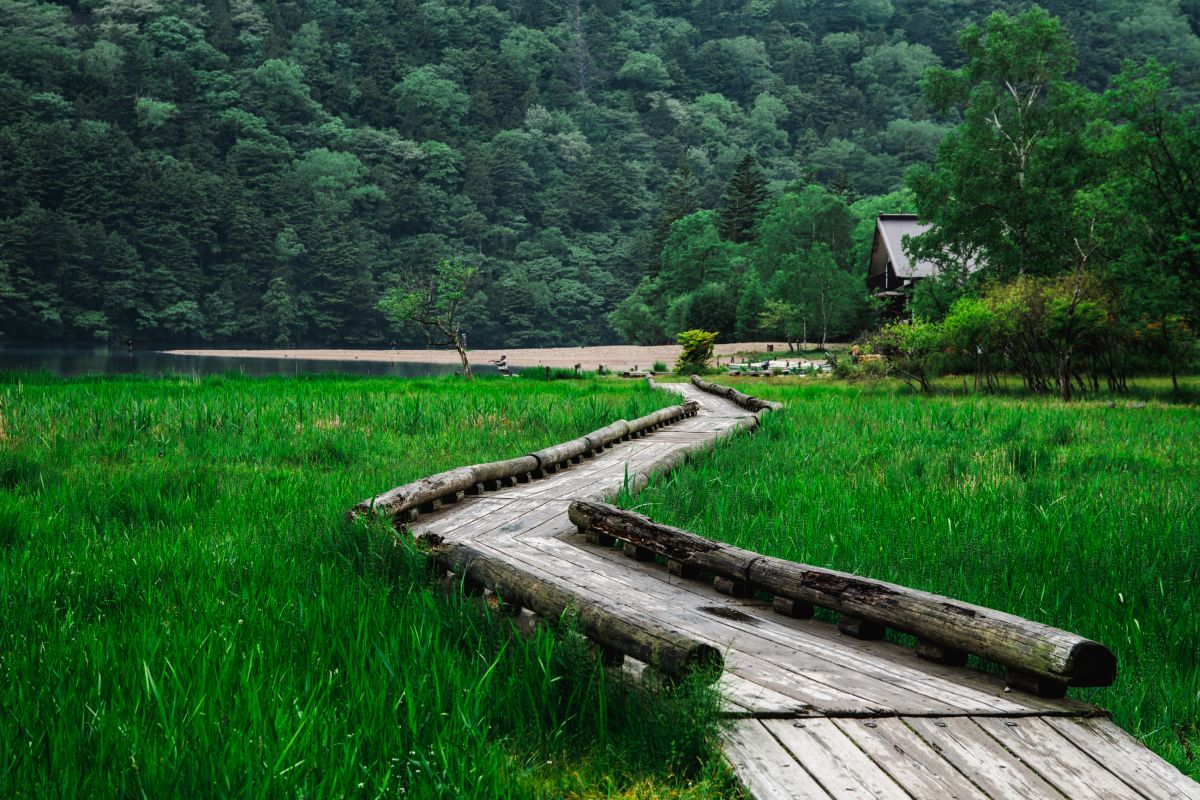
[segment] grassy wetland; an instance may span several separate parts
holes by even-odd
[[[887,580],[998,608],[1086,635],[1107,644],[1117,655],[1120,675],[1111,689],[1071,691],[1073,695],[1111,710],[1116,721],[1193,778],[1200,775],[1200,413],[1194,405],[1174,405],[1168,393],[1142,392],[1147,402],[1103,398],[1068,404],[1046,399],[948,395],[921,398],[894,384],[848,384],[836,381],[719,379],[749,393],[787,403],[784,414],[767,415],[758,433],[730,443],[621,503],[661,521],[765,553]],[[1193,380],[1184,387],[1192,398],[1199,385]]]
[[[343,525],[343,511],[363,497],[444,468],[523,453],[665,405],[670,400],[640,385],[603,381],[397,380],[348,378],[66,379],[6,374],[0,384],[0,796],[358,796],[507,798],[541,796],[711,797],[724,793],[726,777],[712,754],[713,696],[701,690],[656,702],[605,678],[576,637],[541,633],[531,640],[512,635],[510,625],[429,585],[420,555],[394,543],[389,531]]]

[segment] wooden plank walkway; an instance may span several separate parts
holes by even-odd
[[[1100,709],[1069,699],[1053,700],[1007,689],[998,676],[919,660],[913,650],[884,641],[866,641],[842,635],[828,622],[784,618],[759,601],[734,599],[701,582],[678,578],[656,563],[635,561],[615,549],[590,546],[566,517],[571,499],[606,500],[673,450],[698,448],[745,425],[749,412],[724,399],[681,384],[686,399],[700,402],[700,413],[641,438],[625,442],[548,477],[462,501],[421,518],[412,527],[416,535],[435,534],[450,542],[468,543],[492,557],[527,568],[582,597],[604,602],[629,618],[657,622],[718,648],[725,655],[725,672],[720,682],[729,714],[737,718],[726,736],[725,754],[753,798],[1180,798],[1200,798],[1199,786],[1112,723]]]

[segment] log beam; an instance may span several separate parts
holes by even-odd
[[[431,546],[430,555],[444,567],[486,587],[509,603],[518,604],[547,619],[558,620],[571,613],[583,634],[594,641],[651,665],[673,679],[680,679],[698,670],[715,680],[723,666],[723,657],[718,650],[707,644],[646,618],[630,618],[627,612],[600,602],[577,597],[561,586],[530,571],[487,554],[468,545],[455,543],[438,543]]]
[[[1015,670],[1020,683],[1022,673],[1037,676],[1050,684],[1077,686],[1111,686],[1116,674],[1116,659],[1107,647],[1079,635],[999,611],[934,594],[846,573],[760,555],[751,551],[712,541],[604,503],[576,500],[569,507],[570,520],[579,526],[605,534],[638,547],[650,549],[669,560],[686,564],[729,581],[739,581],[772,595],[837,611],[845,617],[912,634],[931,645],[981,656]],[[1058,691],[1048,685],[1038,691]]]

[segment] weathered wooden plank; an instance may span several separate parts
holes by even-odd
[[[654,457],[672,446],[666,443],[642,441],[606,453],[587,463],[559,473],[554,479],[532,483],[521,489],[516,490],[522,497],[570,498],[602,489],[603,496],[610,496],[620,489],[627,471],[635,475],[639,464]]]
[[[910,800],[909,794],[889,775],[876,764],[844,733],[831,720],[814,718],[801,720],[767,720],[762,724],[830,794],[837,798],[875,798],[879,800]]]
[[[571,504],[569,514],[577,526],[597,529],[680,562],[692,564],[723,577],[752,584],[758,589],[838,611],[850,620],[866,621],[916,634],[927,641],[973,653],[1035,675],[1076,686],[1110,686],[1116,674],[1115,656],[1104,646],[1076,634],[999,611],[910,588],[836,571],[774,558],[707,539],[604,503],[579,500]]]
[[[911,650],[891,643],[862,647],[860,642],[837,636],[833,626],[817,622],[800,625],[739,604],[739,609],[753,617],[751,635],[768,639],[770,643],[754,651],[764,655],[769,651],[781,655],[806,675],[814,670],[810,662],[799,663],[807,653],[820,658],[833,674],[849,671],[880,675],[891,686],[920,687],[927,712],[945,711],[948,707],[938,701],[952,700],[963,708],[973,709],[978,713],[1030,713],[1047,712],[1070,713],[1091,708],[1077,704],[1066,709],[1026,695],[1004,693],[1002,683],[995,677],[980,673],[957,671],[918,661]],[[728,598],[718,596],[705,584],[670,581],[671,585],[688,593],[700,595],[691,606],[715,602],[726,605]],[[581,571],[593,572],[605,569],[604,565],[593,561],[578,561]],[[686,608],[687,598],[663,598],[673,608]],[[655,592],[654,586],[630,587],[630,594]],[[588,549],[593,558],[607,558],[607,553]]]
[[[723,665],[723,657],[715,648],[645,617],[633,617],[604,603],[579,597],[535,573],[494,557],[471,546],[451,543],[434,548],[431,552],[447,569],[475,580],[506,600],[517,603],[548,619],[558,619],[569,609],[573,612],[581,629],[589,638],[639,659],[674,677],[682,677],[696,669],[709,670]]]
[[[774,642],[757,642],[758,626],[747,626],[696,610],[696,606],[682,604],[677,596],[662,593],[672,587],[651,577],[624,572],[608,573],[562,557],[563,549],[556,550],[544,536],[529,536],[523,544],[540,552],[499,544],[493,552],[499,558],[513,559],[562,584],[581,597],[599,597],[635,612],[650,614],[661,623],[685,631],[738,659],[737,664],[727,661],[727,667],[739,674],[746,674],[739,665],[744,661],[759,683],[796,698],[798,702],[840,713],[872,713],[899,710],[953,713],[957,707],[929,696],[914,694],[889,682],[896,676],[879,677],[849,672],[823,659],[824,647],[800,654],[792,647]],[[579,548],[565,548],[569,557],[579,553]],[[940,687],[952,694],[953,686]],[[888,700],[871,701],[886,696]]]
[[[724,751],[731,766],[754,800],[833,800],[830,794],[826,792],[757,720],[745,720],[732,726],[724,737]]]
[[[487,549],[489,541],[503,537],[518,537],[548,522],[561,519],[561,503],[549,501],[533,507],[526,513],[492,529],[476,539],[475,546]]]
[[[758,716],[776,716],[780,717],[806,715],[811,711],[810,707],[788,696],[729,671],[729,663],[727,659],[727,672],[719,679],[718,686],[724,698],[735,706],[730,712],[736,714],[752,714]]]
[[[1119,779],[1060,734],[1046,722],[1036,717],[1016,719],[994,718],[973,718],[978,725],[1007,749],[1013,753],[1061,792],[1074,800],[1104,800],[1110,798],[1140,798],[1144,796]]]
[[[1143,795],[1154,800],[1200,800],[1200,785],[1190,779],[1108,718],[1046,718],[1046,723]]]
[[[970,781],[997,800],[1016,798],[1023,800],[1063,800],[1064,796],[1026,765],[1015,757],[968,717],[929,718],[919,717],[904,717],[903,721]]]
[[[609,598],[613,602],[655,614],[665,624],[672,624],[710,642],[720,650],[745,652],[763,668],[777,672],[776,688],[798,682],[806,692],[796,698],[820,708],[822,701],[832,697],[838,701],[829,710],[838,713],[876,713],[890,709],[912,713],[953,713],[965,708],[984,713],[998,711],[998,702],[1015,711],[1024,706],[965,689],[950,681],[929,682],[923,674],[924,665],[913,657],[911,668],[895,664],[891,658],[842,653],[814,644],[779,624],[781,620],[764,612],[751,626],[718,615],[696,612],[697,607],[678,597],[678,588],[647,575],[635,580],[631,571],[606,574],[583,558],[595,558],[595,552],[533,536],[525,543],[541,552],[537,555],[506,547],[496,553],[520,559],[571,586],[573,591]],[[846,692],[852,692],[861,699],[858,706],[846,704]],[[847,670],[842,662],[849,660],[859,668]]]
[[[727,672],[783,696],[791,698],[793,702],[806,709],[802,714],[809,716],[853,716],[858,715],[896,713],[901,710],[882,702],[861,697],[847,690],[832,686],[828,682],[833,676],[791,673],[738,650],[726,650],[726,668]]]
[[[477,520],[498,512],[514,501],[505,497],[480,497],[468,500],[446,513],[420,519],[410,526],[412,530],[430,531],[445,535]]]
[[[949,800],[988,800],[986,796],[947,761],[896,717],[882,717],[874,719],[836,719],[835,724],[882,769],[915,798],[945,798]]]
[[[427,524],[419,522],[411,527],[413,534],[421,538],[467,542],[492,535],[498,529],[524,516],[546,508],[547,504],[543,501],[532,501],[517,499],[494,505],[495,510],[489,514],[475,514],[475,506],[484,504],[482,500],[461,509],[465,521],[459,525],[453,524],[460,511],[446,517],[437,519]],[[552,509],[551,514],[558,510]]]
[[[608,555],[602,551],[579,548],[540,536],[527,541],[542,554],[521,554],[505,547],[503,552],[522,559],[571,585],[575,591],[592,592],[657,614],[660,620],[707,639],[719,648],[744,651],[759,662],[759,667],[776,671],[779,686],[797,680],[807,693],[794,697],[817,707],[832,693],[837,702],[828,709],[835,713],[847,713],[855,708],[846,704],[844,690],[852,691],[862,699],[856,713],[877,713],[886,709],[912,713],[1035,713],[1048,707],[1034,698],[1003,693],[1003,685],[990,676],[967,673],[974,681],[966,686],[956,678],[930,677],[936,666],[917,660],[910,650],[888,643],[880,643],[882,653],[830,646],[814,640],[788,620],[741,606],[740,613],[754,615],[751,625],[709,614],[697,614],[695,609],[712,605],[708,596],[690,602],[686,597],[704,584],[668,584],[646,571],[639,580],[631,568],[606,575],[604,565],[595,560]],[[821,623],[809,622],[806,627],[832,627]],[[896,653],[907,657],[898,662]]]

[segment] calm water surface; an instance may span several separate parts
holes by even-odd
[[[235,373],[257,376],[333,373],[403,377],[425,377],[449,374],[455,372],[456,365],[407,362],[384,363],[355,360],[330,360],[243,358],[226,356],[188,356],[170,355],[152,350],[135,350],[131,353],[124,348],[94,347],[47,347],[35,345],[0,343],[0,371],[16,370],[43,371],[62,376],[97,374],[200,375]],[[490,366],[473,364],[471,368],[479,374],[494,371]]]

